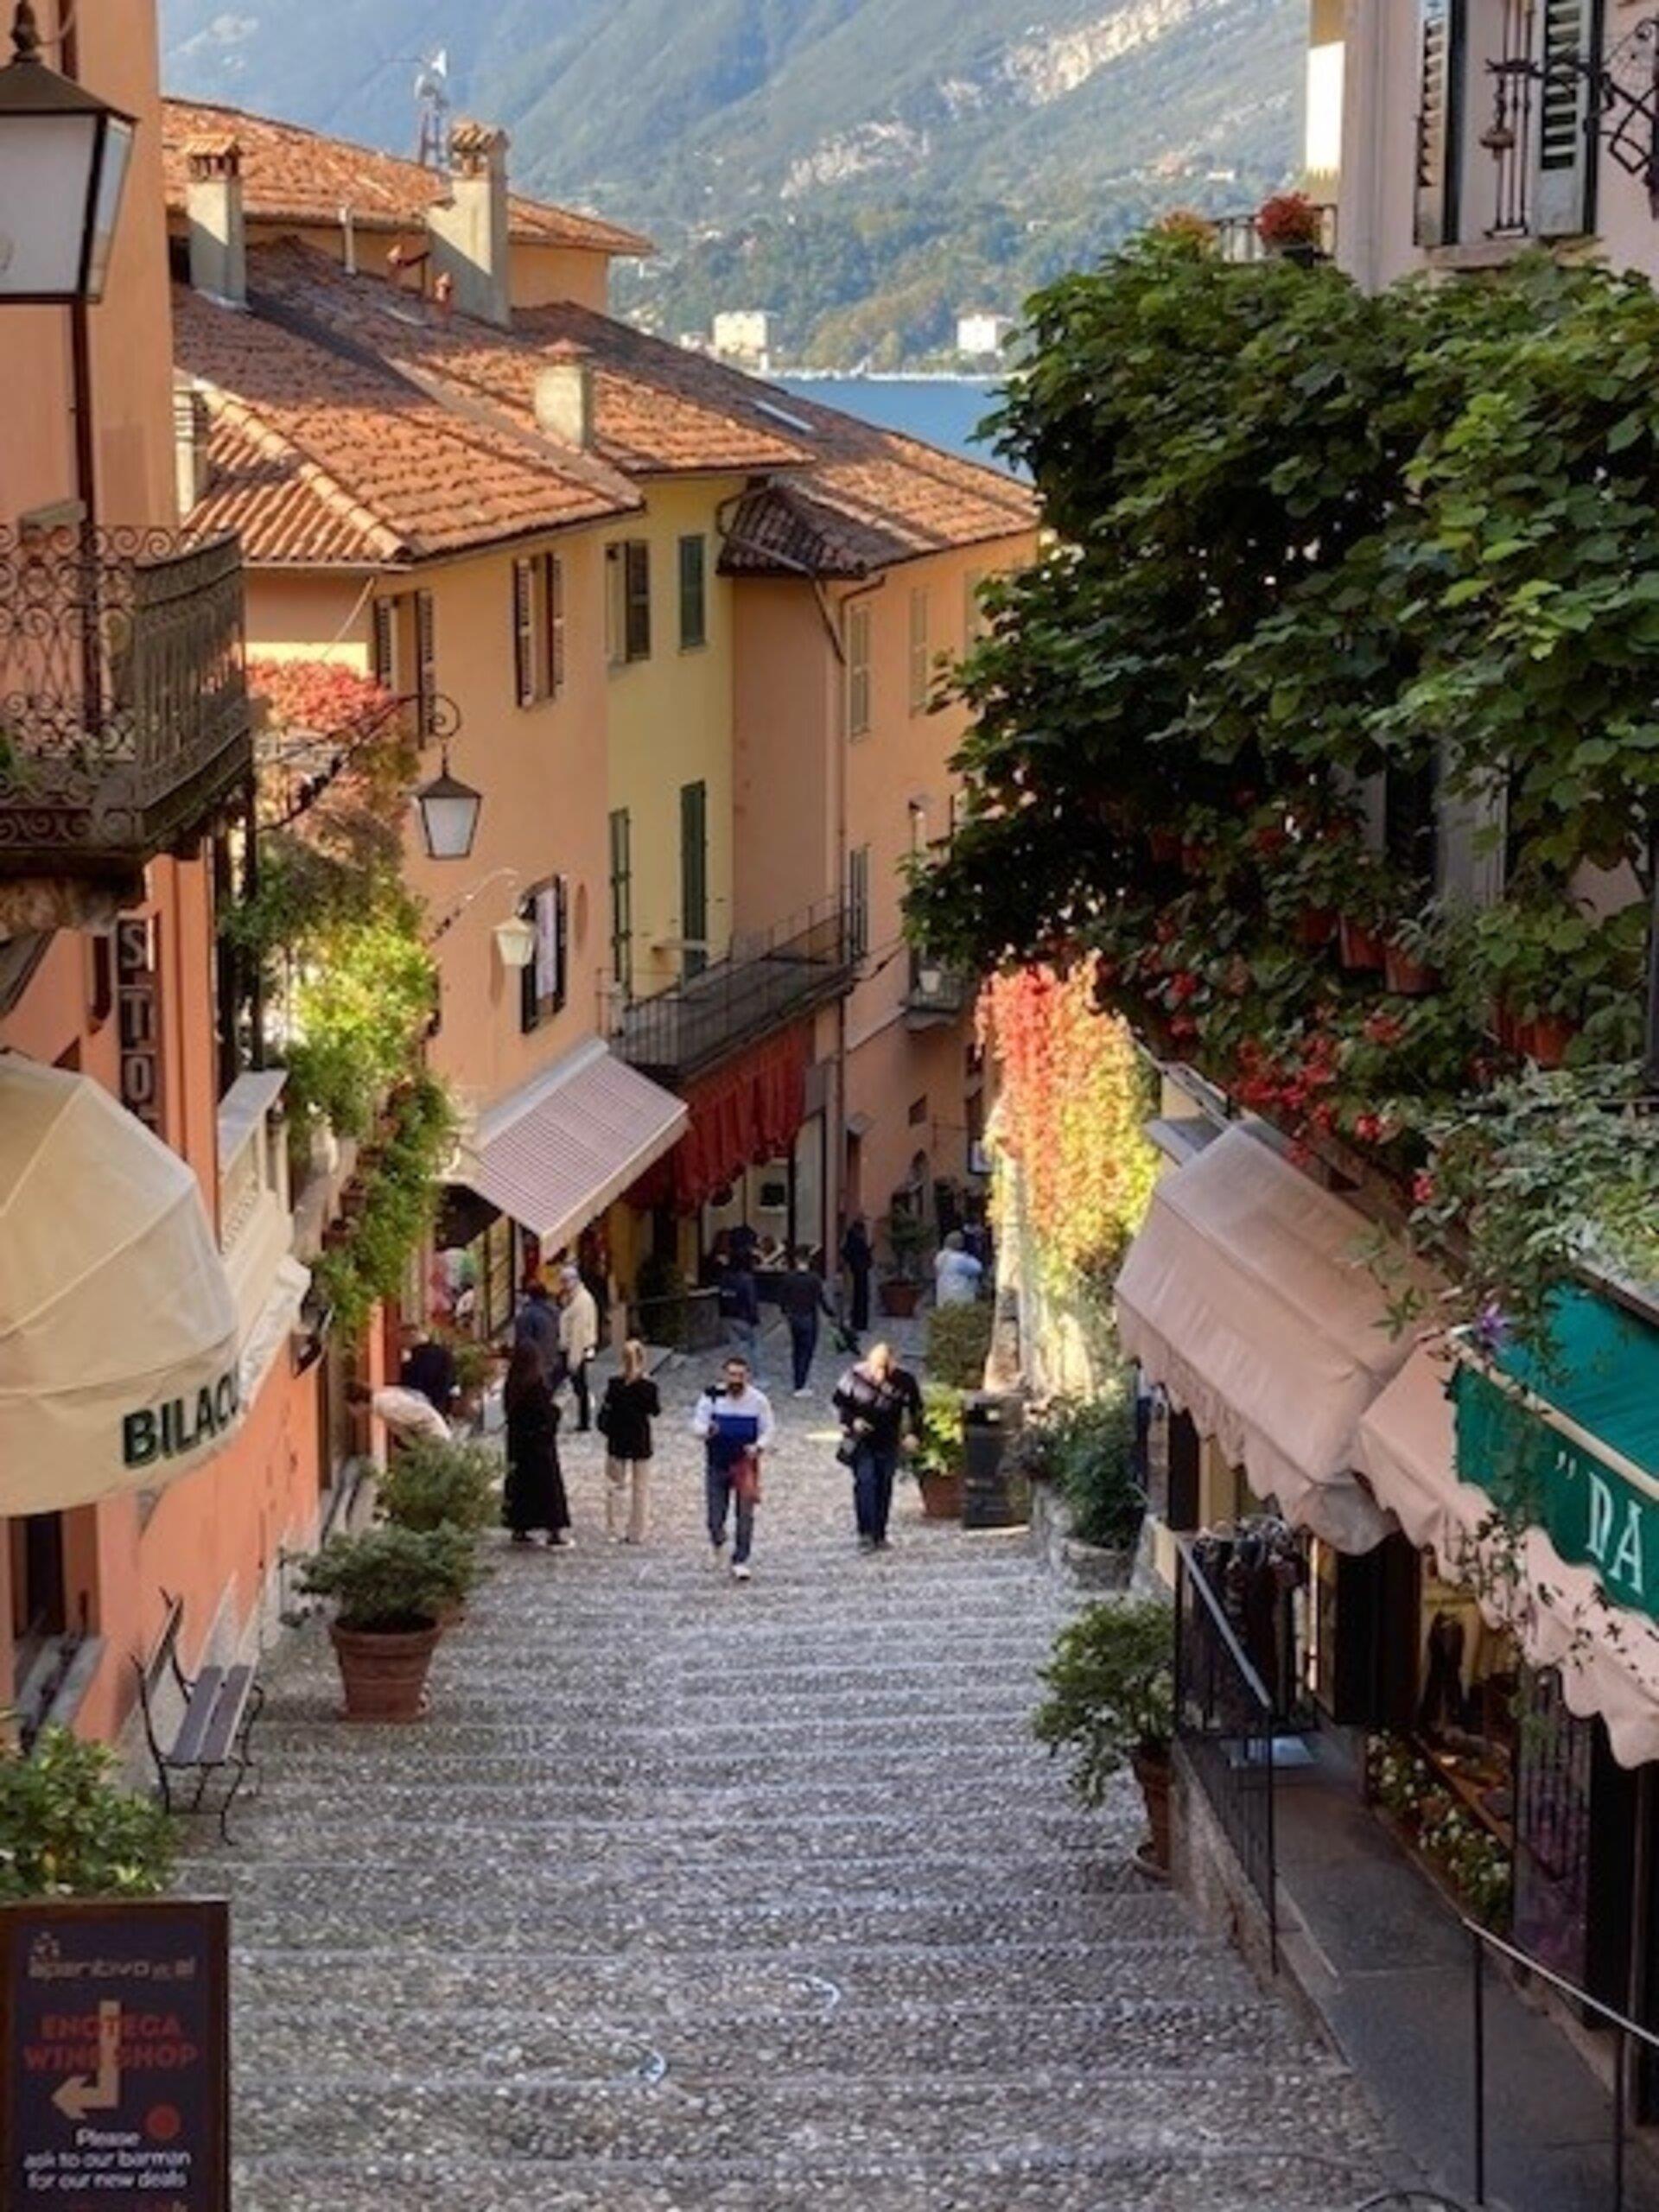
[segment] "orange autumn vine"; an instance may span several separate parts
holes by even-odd
[[[1098,1010],[1093,963],[1081,963],[1063,976],[1042,968],[997,977],[988,986],[981,1007],[982,1032],[999,1063],[1002,1144],[1021,1170],[1027,1217],[1049,1262],[1067,1276],[1106,1284],[1115,1274],[1125,1246],[1144,1217],[1157,1172],[1157,1155],[1142,1132],[1147,1109],[1146,1079],[1126,1023]]]

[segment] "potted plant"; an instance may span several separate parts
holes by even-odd
[[[931,1382],[925,1387],[922,1428],[906,1465],[919,1484],[925,1517],[935,1520],[959,1520],[962,1516],[964,1452],[961,1394],[953,1387]]]
[[[1112,1777],[1126,1766],[1132,1768],[1141,1791],[1150,1833],[1141,1861],[1160,1873],[1170,1869],[1169,1795],[1173,1725],[1173,1616],[1165,1599],[1110,1599],[1093,1603],[1057,1637],[1052,1659],[1041,1675],[1048,1694],[1033,1718],[1033,1732],[1052,1751],[1070,1756],[1071,1787],[1087,1806],[1098,1806]]]
[[[1322,257],[1323,219],[1320,208],[1299,192],[1289,192],[1269,196],[1257,213],[1255,227],[1263,246],[1270,252],[1308,265]]]
[[[43,1729],[27,1758],[14,1751],[0,1751],[0,1905],[44,1897],[144,1897],[164,1891],[174,1864],[176,1833],[158,1802],[120,1786],[115,1754],[104,1745],[81,1741],[64,1728]]]
[[[983,1387],[986,1363],[990,1353],[995,1322],[995,1307],[987,1299],[969,1303],[936,1306],[927,1317],[925,1363],[929,1380],[961,1390],[977,1390]]]
[[[919,1215],[907,1205],[895,1204],[885,1224],[892,1262],[891,1272],[880,1287],[882,1312],[891,1318],[912,1318],[916,1312],[924,1289],[919,1270],[926,1241],[926,1229]]]
[[[1385,988],[1394,995],[1409,997],[1429,996],[1440,987],[1442,963],[1446,947],[1446,915],[1433,906],[1419,915],[1396,922],[1389,931],[1384,950]]]
[[[336,1537],[305,1564],[300,1586],[305,1593],[333,1599],[337,1610],[330,1629],[345,1690],[346,1719],[355,1722],[408,1723],[422,1718],[426,1708],[426,1681],[445,1614],[465,1602],[477,1571],[471,1539],[448,1528],[423,1532],[385,1525],[357,1536]]]
[[[446,1442],[432,1438],[413,1438],[400,1446],[379,1487],[378,1506],[385,1518],[395,1526],[423,1534],[448,1527],[472,1538],[492,1524],[497,1515],[496,1491],[502,1467],[499,1454],[478,1444]]]

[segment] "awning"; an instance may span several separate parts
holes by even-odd
[[[1231,1128],[1157,1185],[1149,1213],[1119,1273],[1115,1296],[1122,1347],[1244,1473],[1258,1496],[1274,1498],[1286,1518],[1351,1554],[1370,1550],[1393,1525],[1352,1472],[1359,1417],[1407,1359],[1411,1342],[1391,1332],[1383,1292],[1357,1254],[1370,1226],[1356,1211],[1299,1172],[1244,1126]]]
[[[603,1042],[594,1039],[569,1055],[500,1106],[480,1116],[470,1152],[450,1179],[464,1183],[553,1249],[572,1240],[682,1137],[689,1119],[685,1104],[615,1058]]]
[[[685,1091],[689,1123],[683,1140],[632,1195],[641,1205],[667,1205],[690,1215],[735,1180],[746,1169],[785,1155],[794,1143],[806,1116],[806,1081],[811,1036],[810,1024],[799,1024],[753,1047],[729,1065],[690,1084]]]
[[[0,1515],[66,1510],[126,1491],[158,1489],[208,1459],[237,1426],[241,1408],[237,1314],[232,1290],[191,1169],[92,1079],[0,1053]]]
[[[1484,1488],[1458,1479],[1457,1422],[1451,1395],[1452,1368],[1449,1356],[1421,1348],[1362,1419],[1357,1460],[1413,1543],[1434,1552],[1446,1575],[1469,1582],[1487,1619],[1512,1631],[1530,1665],[1559,1668],[1566,1705],[1580,1719],[1603,1718],[1618,1764],[1632,1768],[1659,1757],[1659,1627],[1643,1616],[1611,1602],[1591,1567],[1565,1561],[1542,1528],[1529,1528],[1518,1541],[1496,1530],[1494,1501]]]

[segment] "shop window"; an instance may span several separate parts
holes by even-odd
[[[684,652],[702,649],[708,643],[707,566],[707,537],[700,533],[681,537],[678,546],[680,651]]]
[[[630,664],[649,659],[652,651],[650,546],[646,540],[626,540],[606,548],[607,655],[612,667]]]
[[[563,565],[561,557],[550,552],[514,560],[512,569],[512,613],[516,696],[521,709],[558,697],[565,679],[565,601]]]
[[[532,925],[535,948],[530,963],[522,972],[521,1027],[526,1034],[561,1013],[568,997],[568,890],[564,878],[554,877],[531,889],[520,907],[521,915]]]
[[[852,607],[848,614],[846,677],[848,733],[852,739],[868,734],[872,726],[872,619],[870,607],[861,603]]]

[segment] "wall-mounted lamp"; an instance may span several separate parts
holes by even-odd
[[[18,0],[12,32],[13,59],[0,72],[0,303],[95,304],[102,296],[132,148],[136,121],[44,64],[32,0]]]

